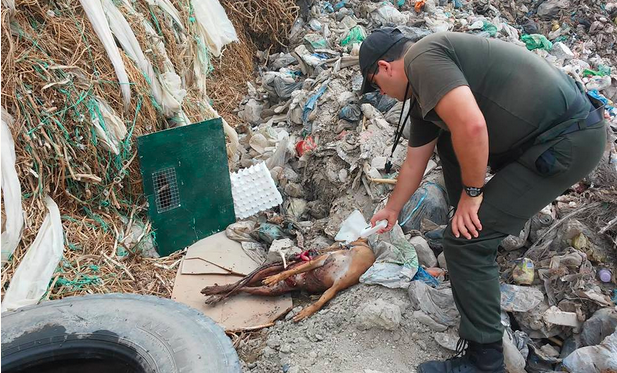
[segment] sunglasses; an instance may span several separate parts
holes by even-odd
[[[370,78],[369,83],[372,89],[376,91],[381,91],[381,89],[374,79],[375,75],[378,73],[379,67],[377,64],[376,65]]]

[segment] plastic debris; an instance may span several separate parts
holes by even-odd
[[[419,230],[422,219],[428,219],[439,225],[447,223],[448,206],[443,188],[438,184],[431,182],[426,182],[420,186],[401,210],[399,214],[399,223],[405,233],[411,230]]]
[[[1,140],[2,144],[1,149],[1,184],[3,205],[6,213],[1,236],[1,259],[3,264],[8,261],[20,241],[24,220],[21,199],[21,187],[15,167],[16,158],[13,137],[7,123],[13,121],[3,107],[2,111],[1,132]]]
[[[230,175],[235,214],[238,219],[243,219],[259,212],[280,204],[283,202],[280,192],[278,191],[269,171],[264,162],[258,164],[253,166],[239,171]]]
[[[351,29],[345,37],[345,38],[341,40],[340,44],[343,46],[354,45],[352,44],[360,43],[367,37],[366,32],[362,26],[357,25]]]
[[[367,284],[378,284],[390,288],[407,288],[411,282],[417,271],[419,266],[417,256],[413,246],[406,240],[401,228],[395,225],[391,231],[385,234],[379,235],[379,239],[374,235],[369,238],[369,243],[373,249],[376,257],[375,263],[360,277],[360,282]]]
[[[435,321],[440,324],[448,326],[457,326],[460,316],[455,306],[451,288],[441,287],[434,288],[421,281],[414,281],[409,285],[408,292],[414,309],[422,311],[428,315]]]
[[[605,338],[600,345],[585,347],[576,350],[563,360],[563,364],[570,372],[591,373],[600,373],[617,371],[617,331],[614,332]]]
[[[50,197],[46,195],[45,202],[48,212],[40,228],[34,241],[28,249],[15,272],[3,299],[1,308],[3,312],[38,303],[48,289],[51,278],[62,257],[64,248],[64,241],[63,228],[58,207]]]
[[[539,34],[532,34],[528,35],[521,35],[521,39],[525,44],[528,50],[542,49],[547,51],[551,50],[553,46],[551,42],[543,35]]]
[[[534,264],[532,260],[528,258],[524,258],[519,260],[514,269],[512,274],[515,282],[519,285],[532,285],[534,278]]]

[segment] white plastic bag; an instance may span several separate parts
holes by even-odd
[[[235,29],[218,0],[192,0],[191,2],[198,25],[198,31],[203,37],[210,52],[216,57],[220,56],[223,47],[227,44],[234,41],[239,41]]]
[[[123,15],[111,0],[102,0],[102,4],[108,19],[110,28],[126,53],[132,59],[147,78],[152,90],[152,94],[156,102],[160,105],[163,112],[166,117],[173,116],[176,112],[180,110],[182,100],[187,92],[181,88],[180,78],[174,73],[168,71],[164,77],[156,75],[151,63],[144,54],[140,45],[133,31]]]
[[[114,40],[100,0],[79,0],[96,33],[104,47],[113,65],[118,78],[121,90],[123,95],[125,108],[128,108],[131,96],[129,82],[125,67],[118,48]]]
[[[583,373],[592,373],[611,372],[617,370],[617,330],[610,335],[606,337],[600,345],[584,347],[577,349],[569,355],[563,360],[563,364],[570,372]]]
[[[63,228],[61,222],[60,213],[57,205],[50,197],[46,195],[45,203],[49,211],[40,228],[34,241],[27,251],[14,274],[4,298],[1,309],[3,312],[38,303],[47,290],[54,272],[63,254]]]
[[[127,130],[121,118],[118,117],[107,103],[99,99],[95,99],[100,113],[100,119],[98,116],[94,116],[92,120],[97,136],[100,139],[103,146],[113,153],[117,155],[120,153],[120,142],[127,136]]]
[[[6,262],[12,254],[20,241],[23,224],[23,212],[21,202],[21,188],[15,167],[16,155],[12,135],[8,126],[7,121],[11,121],[10,116],[2,108],[1,133],[1,185],[6,219],[4,225],[5,229],[1,234],[1,257],[2,263]]]

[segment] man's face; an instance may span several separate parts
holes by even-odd
[[[383,60],[379,60],[378,63],[379,68],[375,74],[369,74],[370,81],[375,88],[380,91],[380,93],[396,99],[400,101],[404,101],[405,90],[407,83],[406,75],[401,76],[393,67],[392,63]]]

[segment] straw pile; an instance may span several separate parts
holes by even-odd
[[[41,2],[34,0],[25,0],[18,3],[15,10],[2,8],[2,106],[15,120],[9,125],[15,143],[17,172],[20,180],[25,221],[21,240],[11,259],[3,268],[1,284],[3,295],[26,250],[32,243],[47,212],[42,201],[46,193],[59,205],[65,236],[64,256],[53,278],[46,298],[51,299],[80,294],[118,292],[149,294],[170,297],[174,277],[182,252],[163,258],[149,258],[145,253],[156,239],[147,221],[147,206],[143,197],[138,163],[136,159],[136,137],[175,126],[173,120],[166,117],[153,99],[149,83],[142,72],[130,58],[121,53],[129,79],[132,97],[129,106],[125,108],[118,80],[111,62],[78,1]],[[179,38],[168,14],[144,1],[134,2],[134,12],[118,5],[156,71],[163,71],[164,60],[149,43],[144,28],[144,20],[152,24],[163,41],[169,59],[183,80],[187,94],[181,108],[192,123],[215,117],[215,113],[205,102],[210,102],[232,125],[240,121],[232,113],[246,92],[246,82],[253,71],[256,46],[253,36],[260,38],[271,36],[273,49],[281,47],[298,11],[291,0],[259,0],[231,1],[223,4],[238,33],[240,43],[231,43],[221,57],[209,60],[208,94],[205,98],[196,83],[194,57],[199,47],[193,40],[195,29],[189,1],[173,0],[186,29],[186,39]],[[93,127],[93,119],[100,116],[95,99],[104,100],[128,128],[117,155],[103,147]]]

